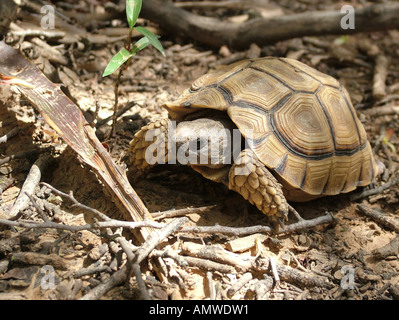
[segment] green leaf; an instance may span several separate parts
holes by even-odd
[[[342,45],[346,43],[347,41],[348,43],[349,37],[346,35],[342,35],[344,36],[341,36],[335,39],[334,42],[335,45]]]
[[[165,55],[165,53],[163,48],[162,45],[158,39],[158,37],[153,33],[151,31],[144,27],[136,27],[135,30],[136,30],[145,36],[154,47],[161,52],[164,57]]]
[[[132,29],[136,23],[137,20],[141,10],[142,4],[142,0],[126,0],[126,13],[127,19],[130,29]]]
[[[106,68],[103,74],[103,77],[107,76],[113,73],[129,59],[136,54],[130,52],[124,48],[123,48],[111,59]]]
[[[135,43],[132,50],[131,51],[132,54],[134,54],[143,49],[151,43],[147,37],[143,37]]]

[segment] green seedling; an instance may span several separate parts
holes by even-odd
[[[107,76],[113,73],[117,70],[140,51],[146,47],[151,44],[165,56],[164,50],[157,36],[148,29],[140,26],[136,27],[135,26],[142,7],[142,0],[126,0],[126,13],[127,19],[129,26],[129,36],[124,48],[119,51],[110,61],[107,66],[103,74],[103,77]],[[134,44],[132,44],[131,40],[131,36],[134,29],[144,36]]]
[[[118,89],[122,72],[127,66],[131,58],[150,44],[151,44],[165,56],[164,50],[157,36],[148,29],[144,27],[140,26],[135,27],[142,5],[142,0],[126,0],[126,15],[129,26],[129,33],[128,38],[123,48],[111,59],[103,73],[103,78],[113,73],[119,69],[119,74],[114,88],[115,97],[112,128],[111,136],[115,136],[115,129],[117,109],[118,107]],[[138,31],[143,37],[136,42],[132,44],[132,34],[134,30]]]

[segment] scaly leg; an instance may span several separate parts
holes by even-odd
[[[232,166],[229,173],[229,189],[233,190],[239,193],[252,204],[256,205],[258,209],[273,220],[282,224],[283,220],[287,220],[288,208],[288,204],[283,194],[281,185],[260,160],[256,156],[251,149],[244,149],[240,154]]]

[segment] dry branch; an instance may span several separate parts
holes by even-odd
[[[268,234],[273,233],[273,229],[268,226],[260,225],[253,226],[247,227],[232,227],[217,225],[213,226],[188,226],[184,227],[180,230],[181,232],[200,233],[220,233],[233,235],[237,236],[241,236],[248,235],[256,233],[264,233]],[[308,220],[303,219],[295,223],[286,226],[281,230],[277,233],[288,233],[314,227],[321,224],[328,224],[333,222],[335,220],[331,214],[326,214],[326,215],[312,219]]]
[[[269,258],[254,259],[254,257],[244,256],[230,252],[218,246],[202,245],[191,243],[184,243],[182,247],[182,253],[198,258],[205,259],[218,262],[218,263],[230,265],[243,272],[247,272],[252,270],[256,272],[266,272],[270,273],[271,266],[271,262]],[[281,264],[276,264],[275,268],[278,278],[302,287],[314,287],[331,288],[332,284],[326,279],[311,272],[303,272]]]
[[[108,221],[102,221],[96,222],[92,224],[78,225],[67,225],[50,221],[44,222],[43,223],[35,221],[24,221],[20,220],[16,221],[12,221],[7,219],[0,219],[0,225],[3,225],[31,229],[50,228],[75,232],[86,230],[92,231],[93,230],[107,228],[125,228],[133,230],[135,229],[148,227],[157,228],[161,228],[166,225],[158,223],[152,221],[148,221],[134,222],[114,220],[112,219]]]
[[[23,210],[28,206],[29,202],[29,196],[27,195],[32,195],[35,189],[38,185],[40,181],[42,173],[48,166],[52,160],[50,153],[45,153],[37,159],[35,163],[33,164],[23,185],[18,196],[13,205],[13,206],[8,214],[9,218],[13,219],[17,216],[19,212]]]
[[[194,213],[202,213],[210,210],[216,207],[216,205],[211,205],[209,206],[198,207],[196,208],[191,207],[180,209],[170,210],[161,212],[151,213],[152,217],[156,220],[160,220],[161,219],[174,217],[186,215]]]
[[[378,107],[368,109],[363,111],[363,113],[364,113],[371,116],[372,117],[378,116],[393,115],[398,115],[399,113],[399,106],[395,106],[387,105],[388,106],[383,106],[376,108]]]
[[[372,90],[373,97],[377,102],[385,98],[387,94],[386,85],[386,81],[388,70],[388,59],[375,43],[368,39],[362,39],[358,44],[360,49],[366,52],[369,57],[374,60],[374,70]]]
[[[20,152],[9,156],[3,157],[5,158],[0,159],[0,165],[7,163],[12,160],[17,159],[29,158],[34,156],[38,154],[47,151],[44,149],[34,149],[32,150]]]
[[[188,218],[185,217],[174,220],[159,231],[151,233],[141,247],[139,247],[135,253],[135,263],[141,263],[156,246],[162,241],[170,235],[176,231],[181,228],[181,226],[188,222]]]
[[[350,200],[353,201],[372,195],[376,194],[380,194],[385,190],[386,190],[399,183],[399,174],[395,174],[397,175],[391,179],[391,180],[380,186],[372,189],[368,189],[363,191],[359,193],[356,193],[350,196]]]
[[[203,259],[194,257],[183,257],[184,261],[191,267],[195,267],[204,270],[217,271],[223,273],[229,273],[227,274],[235,273],[235,271],[234,267],[225,264],[212,261],[207,259]]]
[[[253,262],[251,260],[244,256],[230,252],[220,247],[214,246],[205,246],[193,243],[187,242],[182,244],[182,252],[187,255],[192,256],[203,259],[211,260],[217,262],[234,266],[237,270],[249,270],[253,266]]]
[[[0,143],[4,143],[8,141],[10,138],[14,136],[22,130],[24,129],[22,128],[21,128],[18,127],[14,128],[9,132],[8,133],[1,137],[0,138]]]
[[[95,135],[94,129],[88,124],[79,108],[55,85],[46,78],[38,68],[29,61],[17,50],[7,45],[0,41],[0,72],[5,75],[12,75],[31,84],[34,84],[34,88],[17,87],[27,99],[40,113],[45,120],[70,147],[79,155],[79,159],[90,167],[104,183],[112,198],[126,216],[126,220],[141,221],[145,219],[151,219],[149,212],[128,181],[125,171],[114,163],[110,155]],[[142,228],[136,236],[140,242],[147,237],[152,229]]]
[[[372,253],[374,257],[379,259],[383,259],[389,256],[397,256],[399,252],[399,235],[397,235],[394,239],[384,246],[373,250]]]
[[[373,96],[376,101],[379,101],[386,97],[387,93],[386,86],[386,80],[388,72],[388,61],[387,57],[382,54],[379,54],[375,59],[374,75],[373,80],[373,85],[372,89],[373,93]]]
[[[243,274],[240,279],[231,286],[227,291],[228,296],[231,297],[247,283],[253,278],[252,273],[248,272],[247,272]]]
[[[389,229],[396,231],[394,232],[399,232],[399,224],[396,222],[388,218],[381,212],[375,209],[367,207],[367,206],[360,204],[357,206],[361,213],[365,214],[368,217],[380,223]]]
[[[46,265],[50,265],[57,269],[67,270],[67,266],[64,260],[56,254],[44,254],[33,252],[20,252],[11,254],[11,262],[17,264],[39,265],[42,266]]]
[[[121,269],[117,271],[102,283],[87,293],[87,294],[80,298],[80,300],[97,300],[104,296],[107,292],[113,288],[118,286],[126,282],[127,279],[130,274],[130,272],[126,265],[121,268]]]
[[[213,18],[196,15],[174,5],[170,2],[158,0],[147,0],[143,2],[142,16],[158,24],[164,29],[177,35],[181,35],[207,45],[218,48],[223,45],[227,45],[237,48],[248,48],[253,42],[260,46],[267,45],[277,41],[298,37],[332,34],[345,34],[392,29],[399,27],[399,4],[394,2],[370,5],[366,7],[355,9],[355,29],[342,29],[341,20],[344,14],[339,11],[315,11],[270,18],[255,18],[240,24],[223,21]]]

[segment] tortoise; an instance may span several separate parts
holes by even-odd
[[[175,102],[163,104],[171,119],[160,119],[146,125],[137,132],[130,144],[129,151],[130,162],[141,172],[158,163],[174,163],[177,152],[172,152],[174,143],[179,157],[179,148],[186,146],[180,155],[185,155],[183,163],[188,165],[208,179],[226,184],[229,189],[236,191],[274,221],[286,221],[289,208],[287,201],[302,202],[325,196],[347,193],[361,186],[369,185],[377,175],[378,168],[364,129],[356,114],[347,90],[334,78],[291,58],[267,57],[240,61],[214,70],[197,79]],[[238,131],[242,140],[231,148],[229,152],[220,152],[211,162],[210,151],[212,146],[204,148],[207,143],[220,144],[220,133],[233,133]],[[199,158],[208,160],[200,163]],[[177,121],[175,126],[170,120]]]

